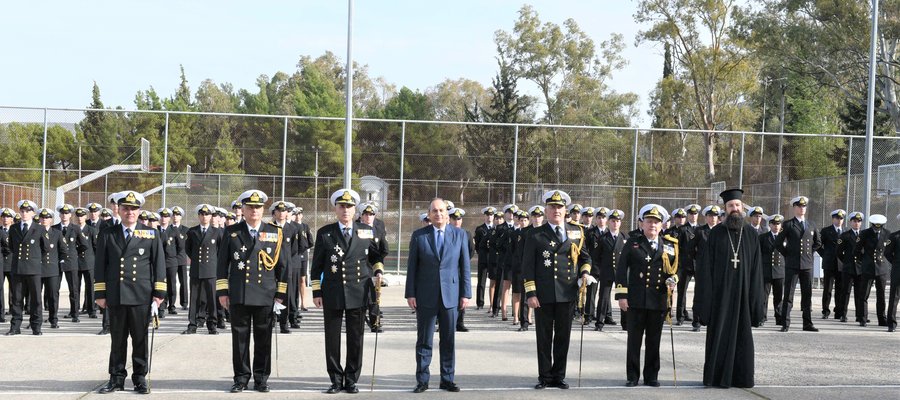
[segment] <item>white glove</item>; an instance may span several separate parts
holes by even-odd
[[[589,274],[586,274],[582,276],[584,277],[577,280],[577,284],[580,288],[581,287],[583,282],[581,281],[586,278],[587,285],[589,285],[597,283],[597,281],[593,276]]]
[[[281,310],[285,309],[287,307],[282,304],[276,301],[273,306],[273,312],[277,315],[281,315]]]
[[[666,281],[667,286],[672,289],[674,290],[677,284],[677,280],[673,277],[669,277]]]
[[[157,303],[154,300],[151,304],[151,315],[155,317],[158,316],[159,307]]]

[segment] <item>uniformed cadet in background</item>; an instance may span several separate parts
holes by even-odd
[[[566,209],[567,213],[568,213],[567,218],[567,222],[576,224],[580,224],[580,215],[583,208],[582,204],[575,203],[573,204],[569,204]]]
[[[757,206],[751,208],[748,214],[749,218],[749,222],[751,226],[756,230],[759,235],[768,231],[765,221],[765,217],[764,208]]]
[[[593,280],[590,276],[591,261],[585,241],[583,226],[566,222],[565,208],[572,201],[567,193],[557,190],[551,190],[543,194],[547,224],[535,229],[525,238],[522,260],[524,287],[529,307],[534,308],[538,364],[538,383],[534,389],[553,387],[568,390],[569,386],[565,379],[569,344],[574,310],[579,297],[579,289],[582,279]]]
[[[780,233],[783,221],[783,216],[776,214],[768,217],[769,231],[761,234],[759,236],[764,282],[764,287],[766,292],[765,313],[763,316],[763,322],[767,322],[768,304],[769,295],[772,295],[775,321],[778,326],[783,325],[781,303],[783,299],[784,275],[785,277],[784,264],[784,258],[777,249],[775,244],[777,235]]]
[[[897,247],[900,241],[900,229],[890,235],[886,244],[884,256],[887,261],[891,263],[892,267],[890,277],[891,281],[887,312],[888,332],[895,332],[897,325],[897,313],[898,301],[900,301],[900,249]],[[896,219],[900,222],[900,214]]]
[[[58,329],[59,293],[63,271],[68,268],[66,264],[68,260],[68,246],[60,231],[52,228],[55,214],[51,209],[43,208],[38,213],[37,218],[44,230],[42,234],[44,239],[42,250],[42,273],[43,301],[48,313],[48,321],[53,329]]]
[[[158,218],[158,222],[153,225],[160,233],[166,259],[167,293],[167,299],[164,303],[165,306],[159,313],[161,319],[168,309],[168,314],[176,315],[177,313],[175,304],[177,275],[179,263],[179,253],[184,251],[184,241],[182,233],[172,225],[172,211],[168,208],[163,207],[158,209],[157,213],[152,213],[150,217],[151,224]]]
[[[79,314],[79,310],[81,298],[78,256],[86,244],[82,236],[80,227],[71,220],[75,209],[72,205],[64,204],[56,208],[61,222],[51,227],[59,231],[66,245],[66,252],[65,257],[60,265],[62,273],[66,280],[68,290],[69,312],[64,318],[70,318],[76,323],[80,321]]]
[[[658,374],[660,366],[659,351],[662,329],[668,304],[667,291],[676,289],[678,261],[676,250],[678,243],[673,237],[661,235],[662,221],[668,218],[666,210],[657,204],[648,204],[641,208],[640,213],[644,235],[633,237],[627,240],[621,255],[621,262],[617,270],[616,297],[619,303],[619,307],[627,312],[627,328],[628,332],[627,345],[626,373],[627,379],[626,386],[631,387],[637,386],[641,374],[640,363],[640,353],[642,342],[646,339],[643,375],[645,385],[659,387]]]
[[[777,248],[785,258],[785,281],[784,298],[782,302],[782,313],[784,321],[781,331],[787,332],[790,326],[791,312],[796,287],[798,280],[801,288],[801,308],[803,315],[803,331],[818,332],[811,320],[811,306],[814,254],[821,246],[821,238],[813,223],[806,219],[807,207],[809,200],[806,196],[798,196],[791,200],[794,217],[784,222],[782,230],[776,239]]]
[[[314,245],[314,237],[308,224],[303,221],[304,215],[302,207],[295,207],[292,212],[294,217],[294,223],[297,227],[299,244],[301,248],[307,249],[300,254],[300,274],[298,288],[298,293],[295,294],[298,300],[299,310],[303,312],[308,311],[306,306],[307,290],[307,277],[309,270],[309,260],[310,252]],[[296,319],[302,319],[302,315],[298,314]]]
[[[489,238],[494,228],[493,218],[497,210],[493,207],[486,207],[481,210],[484,222],[475,229],[474,238],[478,255],[476,299],[476,310],[480,310],[484,305],[485,291],[488,287],[489,273],[489,251],[488,247],[489,243]],[[489,291],[488,296],[491,296]]]
[[[142,394],[151,393],[146,378],[148,363],[148,317],[155,315],[166,294],[165,269],[165,257],[160,237],[156,231],[138,222],[138,216],[145,197],[131,190],[116,193],[115,200],[118,206],[121,223],[104,227],[98,238],[95,273],[95,294],[98,305],[106,310],[110,323],[111,345],[109,364],[110,379],[106,385],[100,389],[100,394],[124,390],[124,381],[127,375],[126,364],[129,336],[132,344],[132,379],[135,391]]]
[[[838,257],[841,261],[841,277],[842,286],[840,290],[842,293],[842,303],[839,308],[846,311],[840,320],[847,323],[848,319],[846,313],[848,309],[852,290],[855,308],[855,322],[862,323],[869,323],[866,319],[862,318],[864,307],[862,303],[864,289],[863,284],[861,260],[857,258],[854,251],[860,232],[864,216],[861,212],[851,212],[848,216],[849,224],[848,229],[841,234],[838,243]]]
[[[537,228],[543,225],[545,214],[545,207],[541,205],[535,205],[528,209],[530,220],[529,225],[523,229],[522,235],[522,245],[517,247],[517,257],[519,260],[519,276],[514,284],[519,284],[520,295],[519,324],[518,332],[528,331],[530,325],[534,324],[533,311],[528,305],[527,299],[525,295],[524,281],[522,269],[522,261],[525,249],[524,240]]]
[[[500,305],[497,301],[499,298],[499,293],[502,289],[502,269],[500,265],[500,242],[509,226],[504,219],[504,214],[499,210],[494,213],[494,220],[493,218],[494,228],[490,232],[490,237],[486,238],[486,246],[488,253],[488,276],[490,280],[490,287],[489,291],[490,299],[490,306],[487,313],[496,318],[496,313],[499,309]]]
[[[627,238],[621,231],[621,226],[625,216],[623,210],[611,210],[607,222],[608,229],[588,240],[592,264],[591,274],[596,280],[599,294],[595,318],[595,331],[602,331],[605,325],[614,325],[618,323],[612,318],[611,307],[611,292],[616,279],[616,272],[619,265],[620,256]],[[620,309],[624,329],[625,319],[625,312]]]
[[[96,226],[88,225],[88,216],[90,212],[88,208],[76,208],[75,214],[85,246],[78,249],[78,273],[80,281],[79,285],[83,285],[83,290],[85,301],[92,305],[91,307],[82,307],[83,311],[88,314],[89,318],[93,319],[97,318],[97,314],[94,308],[94,280],[95,254],[98,235],[99,232]]]
[[[11,288],[12,299],[11,304],[12,317],[10,329],[5,335],[16,335],[21,333],[21,325],[25,309],[25,297],[28,297],[28,313],[30,317],[30,326],[33,334],[40,335],[41,331],[43,307],[41,292],[42,264],[42,256],[41,249],[45,241],[40,226],[33,221],[36,205],[32,200],[20,200],[17,205],[22,221],[11,226],[9,234],[9,243],[12,256],[12,263],[11,267],[13,284]]]
[[[429,221],[428,214],[426,213],[421,213],[419,217],[420,221],[421,221],[423,226],[427,226],[431,224],[430,219]]]
[[[890,240],[890,233],[885,226],[887,220],[884,215],[874,214],[869,217],[870,227],[862,231],[857,239],[857,243],[854,249],[854,256],[861,261],[863,285],[860,292],[863,298],[861,303],[863,307],[862,316],[863,321],[868,321],[868,300],[874,283],[876,290],[876,313],[878,326],[887,327],[886,308],[886,285],[890,275],[891,267],[884,255],[885,247]],[[866,326],[866,323],[860,323],[861,326]]]
[[[497,256],[498,282],[497,288],[494,292],[494,298],[492,302],[493,317],[500,315],[502,321],[508,321],[507,313],[510,297],[512,273],[512,268],[510,256],[510,238],[514,231],[517,223],[517,219],[515,215],[519,210],[517,205],[513,204],[508,204],[503,207],[503,216],[505,227],[501,230],[496,230],[500,235],[495,239]]]
[[[233,384],[230,391],[236,394],[246,389],[250,379],[254,379],[254,391],[269,392],[268,379],[271,373],[271,341],[275,315],[281,312],[287,295],[287,243],[281,228],[271,223],[263,223],[264,206],[268,199],[267,195],[261,191],[252,189],[242,193],[238,198],[242,205],[244,221],[225,228],[223,239],[219,247],[216,287],[219,303],[226,309],[230,310],[232,338]],[[251,331],[255,345],[250,347]],[[251,348],[253,352],[253,363],[251,368]]]
[[[466,213],[464,209],[458,208],[453,208],[448,210],[450,221],[450,225],[465,230],[462,225],[463,223],[463,218]],[[457,332],[467,332],[470,330],[465,326],[464,321],[465,309],[460,309],[456,329]],[[474,238],[471,232],[466,230],[467,238],[468,236],[469,254],[470,262],[476,251]]]
[[[705,218],[706,225],[695,228],[692,239],[690,239],[686,249],[690,254],[694,269],[695,274],[698,273],[695,268],[702,268],[706,251],[708,237],[712,228],[719,223],[721,214],[721,208],[717,205],[712,205],[704,208],[702,212]],[[707,321],[702,321],[696,312],[703,307],[709,306],[703,304],[701,299],[697,294],[698,286],[702,283],[696,281],[692,307],[695,314],[692,323],[692,329],[695,333],[700,330],[701,325],[705,325]],[[683,289],[676,290],[680,300],[687,290],[687,283],[683,283]],[[682,312],[682,317],[688,321],[691,317],[687,314],[685,302],[685,308]],[[676,320],[677,325],[681,324],[681,320]]]
[[[92,227],[97,228],[99,223],[103,220],[99,217],[103,208],[99,203],[89,202],[85,206],[88,212],[86,219],[86,224]]]
[[[241,222],[243,219],[243,214],[242,205],[240,201],[236,200],[231,203],[231,208],[236,217],[235,222]]]
[[[521,255],[524,242],[524,236],[528,229],[530,223],[528,211],[520,210],[516,211],[514,218],[515,222],[514,229],[509,232],[506,247],[506,258],[510,271],[511,302],[512,308],[512,325],[521,325],[522,316],[520,316],[521,304],[525,301],[522,297],[524,286],[521,274]]]
[[[182,220],[185,215],[184,209],[175,205],[172,209],[172,221],[171,223],[175,230],[180,232],[177,238],[181,243],[178,254],[178,263],[177,282],[178,286],[179,302],[183,310],[188,310],[189,290],[188,274],[189,266],[189,260],[186,253],[185,247],[186,235],[189,227],[182,224]],[[175,281],[170,283],[174,285]]]
[[[226,215],[225,226],[229,226],[234,225],[237,221],[237,216],[234,212],[230,212]]]
[[[359,214],[357,221],[372,228],[375,236],[374,240],[380,254],[381,261],[389,254],[389,248],[383,228],[375,224],[378,208],[374,202],[366,202],[357,207]],[[380,321],[380,316],[381,312],[378,303],[378,298],[379,294],[375,291],[373,285],[371,292],[366,296],[368,300],[367,309],[367,322],[370,329],[373,333],[378,332],[383,332],[383,325]],[[370,269],[370,274],[374,275],[374,270]]]
[[[14,212],[8,208],[2,208],[0,211],[0,253],[2,264],[2,276],[0,276],[0,323],[7,323],[6,315],[10,314],[7,306],[11,307],[11,301],[7,300],[12,298],[11,293],[8,296],[4,288],[8,284],[11,289],[13,283],[12,280],[11,269],[12,253],[9,247],[9,231],[14,219]]]
[[[218,334],[218,326],[224,327],[224,321],[220,321],[225,315],[218,312],[215,283],[217,278],[219,263],[219,247],[223,242],[223,229],[212,227],[211,223],[213,207],[207,204],[199,204],[195,209],[199,223],[195,226],[188,229],[185,242],[185,250],[190,261],[191,267],[189,271],[190,293],[188,320],[189,324],[183,334],[195,334],[199,324],[198,320],[201,312],[201,305],[205,307],[205,321],[208,333],[213,335]]]
[[[331,394],[341,392],[358,393],[357,383],[361,374],[363,347],[363,331],[368,293],[372,290],[373,276],[379,285],[383,270],[383,262],[375,238],[375,232],[371,227],[353,222],[356,206],[359,202],[359,195],[355,191],[345,188],[332,193],[331,200],[338,221],[324,226],[318,230],[311,272],[314,305],[323,309],[325,340],[326,366],[331,383],[327,393]],[[345,366],[341,367],[341,327],[345,318],[346,324],[347,357]]]
[[[581,212],[579,223],[585,227],[585,229],[589,228],[592,224],[592,221],[595,214],[595,209],[592,207],[585,207]]]
[[[278,319],[281,334],[291,334],[290,328],[299,329],[300,327],[296,317],[298,313],[296,300],[294,294],[297,290],[297,286],[300,272],[299,261],[300,252],[306,250],[299,248],[297,237],[296,225],[289,223],[288,219],[290,218],[292,209],[295,207],[293,203],[282,201],[274,201],[269,209],[272,216],[272,223],[282,229],[285,240],[286,247],[282,252],[282,256],[288,266],[288,270],[286,280],[288,282],[287,291],[287,297],[285,302],[286,312],[282,312]]]
[[[842,300],[841,284],[840,280],[841,276],[841,262],[838,256],[837,248],[840,236],[843,232],[843,223],[846,215],[846,211],[842,209],[838,209],[831,212],[832,224],[821,229],[820,234],[822,245],[817,252],[822,259],[821,266],[823,273],[822,318],[827,319],[831,313],[830,305],[832,297],[832,293],[834,293],[834,315],[835,319],[840,319],[844,312],[840,307]]]

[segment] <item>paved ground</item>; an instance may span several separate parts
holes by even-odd
[[[488,317],[484,310],[470,310],[466,320],[471,332],[457,334],[457,381],[464,393],[453,395],[433,388],[421,396],[409,393],[414,384],[414,319],[402,298],[402,287],[390,287],[383,292],[386,332],[378,336],[378,348],[375,393],[365,395],[388,399],[423,397],[509,398],[528,399],[564,394],[569,398],[624,397],[647,399],[686,397],[694,399],[745,399],[764,398],[797,400],[831,398],[900,399],[900,334],[890,334],[882,327],[859,328],[856,324],[816,319],[820,333],[793,331],[781,334],[773,324],[755,330],[757,387],[750,390],[703,388],[702,383],[704,330],[696,334],[687,327],[673,327],[679,384],[675,388],[672,376],[672,357],[668,327],[663,337],[661,388],[623,388],[626,333],[615,326],[600,332],[585,329],[581,387],[577,389],[580,330],[573,331],[567,379],[573,388],[565,393],[554,389],[536,391],[530,388],[537,382],[534,330],[524,333],[516,332],[513,324]],[[62,319],[60,330],[45,329],[44,336],[0,337],[0,398],[97,398],[96,390],[107,380],[109,336],[96,336],[100,320],[84,318],[78,325]],[[165,319],[156,335],[151,380],[154,398],[222,398],[231,384],[230,336],[227,331],[215,337],[203,333],[189,336],[179,334],[186,326],[186,311]],[[278,335],[278,359],[273,366],[270,398],[329,398],[320,392],[328,387],[320,310],[308,311],[300,328],[289,335]],[[362,390],[369,390],[371,382],[375,335],[367,333]],[[819,307],[814,307],[814,316],[821,316]],[[821,291],[814,291],[815,299],[820,299]]]

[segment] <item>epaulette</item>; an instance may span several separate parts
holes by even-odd
[[[673,237],[670,235],[665,235],[664,238],[665,239],[677,244],[678,243],[678,239]]]
[[[579,222],[575,222],[571,221],[567,223],[569,223],[569,224],[581,227],[585,227]]]

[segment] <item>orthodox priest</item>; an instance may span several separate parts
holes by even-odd
[[[729,189],[719,194],[725,205],[727,216],[725,221],[712,229],[709,235],[704,268],[698,270],[704,273],[703,279],[710,284],[703,303],[707,305],[708,325],[703,382],[705,386],[750,388],[754,386],[754,346],[751,327],[759,327],[764,317],[766,293],[764,289],[758,233],[744,219],[741,189]]]

